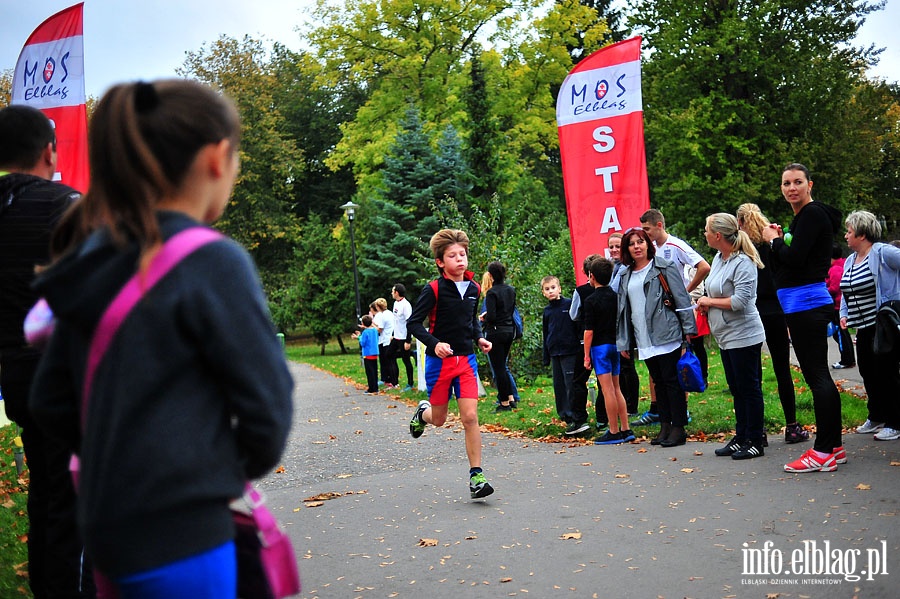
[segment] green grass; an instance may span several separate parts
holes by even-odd
[[[9,598],[32,598],[25,573],[27,566],[27,541],[28,525],[26,508],[28,475],[26,470],[21,477],[17,476],[14,455],[13,439],[17,436],[17,428],[12,424],[0,428],[0,597]]]
[[[548,441],[573,441],[563,435],[565,425],[556,417],[552,381],[547,375],[527,384],[519,380],[520,404],[515,412],[494,413],[496,391],[486,384],[487,396],[479,400],[479,420],[487,429],[507,430],[512,434]],[[718,348],[708,349],[709,365],[709,387],[703,394],[691,393],[688,397],[688,407],[693,420],[688,426],[688,433],[701,440],[708,438],[720,439],[732,431],[734,426],[733,399],[728,390]],[[286,351],[289,359],[308,364],[341,377],[362,389],[366,386],[364,373],[358,353],[341,354],[337,343],[327,345],[323,356],[318,345],[289,344]],[[781,434],[785,418],[778,397],[776,383],[768,354],[763,354],[765,414],[765,426],[770,435]],[[867,416],[866,400],[842,391],[842,419],[845,428],[851,428],[863,422]],[[798,421],[809,426],[815,421],[811,394],[807,388],[799,371],[794,370]],[[640,411],[648,407],[647,371],[642,361],[636,363],[642,385]],[[424,392],[417,391],[404,393],[390,389],[387,393],[397,396],[412,406],[425,397]],[[639,435],[655,435],[656,427],[637,427],[634,431]],[[592,425],[595,409],[589,404]]]

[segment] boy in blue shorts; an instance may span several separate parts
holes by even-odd
[[[629,427],[627,407],[625,399],[620,389],[619,380],[620,367],[619,354],[616,348],[616,330],[617,296],[608,286],[613,270],[613,263],[605,258],[597,258],[590,263],[588,275],[590,283],[595,290],[586,300],[584,306],[584,366],[587,370],[593,367],[604,401],[605,415],[608,419],[609,429],[601,436],[595,439],[594,443],[598,445],[619,444],[635,440],[635,436]],[[599,401],[596,408],[598,423],[602,419]]]
[[[492,494],[494,490],[486,480],[481,467],[482,444],[477,412],[478,385],[476,360],[473,344],[477,344],[484,352],[490,352],[492,344],[483,336],[477,312],[480,289],[473,279],[473,273],[467,270],[469,239],[464,231],[443,229],[431,237],[430,246],[441,276],[424,287],[407,322],[408,332],[426,346],[425,379],[429,400],[421,401],[409,425],[410,434],[415,438],[420,437],[428,424],[440,427],[446,422],[451,391],[456,393],[460,418],[464,427],[466,451],[470,467],[470,494],[473,499],[482,498]],[[430,323],[427,330],[422,323],[427,319]]]

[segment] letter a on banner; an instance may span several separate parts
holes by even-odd
[[[633,226],[640,226],[639,217],[649,206],[649,190],[645,158],[640,67],[641,37],[635,37],[598,50],[579,62],[563,82],[557,100],[557,119],[563,175],[576,278],[579,285],[587,281],[580,267],[585,257],[593,253],[605,253],[609,234]]]
[[[87,124],[85,98],[83,48],[83,3],[79,3],[57,13],[38,26],[26,41],[15,68],[12,91],[12,104],[27,105],[41,110],[53,121],[56,133],[58,161],[55,179],[82,192],[86,192],[89,180],[87,149]]]

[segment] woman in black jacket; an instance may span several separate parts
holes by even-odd
[[[500,261],[494,261],[489,264],[487,269],[493,279],[493,285],[485,296],[484,334],[494,347],[488,355],[495,377],[495,385],[498,390],[498,402],[497,411],[510,411],[513,407],[511,403],[513,396],[510,378],[502,375],[506,370],[506,365],[514,335],[513,312],[515,308],[516,292],[513,287],[505,283],[506,268]]]

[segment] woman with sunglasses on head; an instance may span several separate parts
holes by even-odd
[[[690,298],[684,286],[681,273],[674,263],[656,255],[654,246],[648,234],[640,228],[631,228],[624,233],[621,246],[622,263],[627,267],[619,282],[617,326],[617,348],[625,358],[632,358],[636,349],[638,358],[644,360],[655,386],[660,422],[659,435],[650,442],[667,448],[686,443],[687,405],[686,395],[678,381],[677,363],[683,353],[686,336],[696,334],[697,329]],[[664,290],[667,285],[674,297],[674,306],[666,305],[667,295]]]
[[[781,183],[782,194],[794,213],[789,232],[779,225],[773,224],[763,230],[763,237],[770,244],[777,294],[790,331],[793,348],[805,380],[812,394],[817,431],[814,446],[796,460],[785,465],[785,472],[835,471],[838,464],[846,462],[846,454],[842,446],[841,435],[842,430],[840,396],[829,371],[827,327],[833,316],[833,300],[827,289],[826,278],[831,262],[833,239],[839,229],[841,218],[840,211],[812,199],[811,192],[813,184],[806,166],[792,162],[783,169]]]
[[[706,282],[706,294],[698,299],[699,310],[708,314],[710,329],[718,344],[728,386],[734,400],[736,434],[727,444],[715,450],[716,456],[729,456],[736,461],[764,456],[764,404],[761,383],[761,350],[765,332],[756,306],[757,270],[763,266],[749,236],[738,228],[737,218],[729,214],[717,213],[707,217],[704,233],[708,245],[717,251]]]

